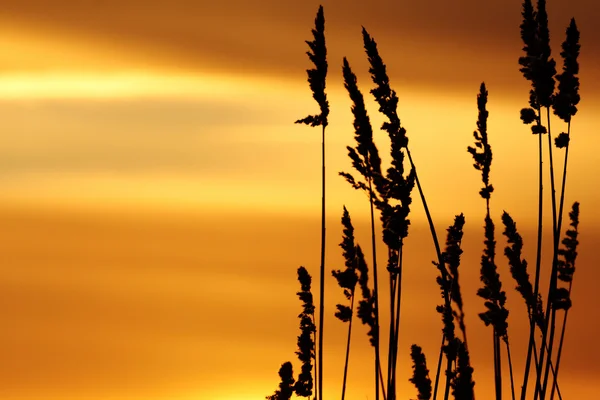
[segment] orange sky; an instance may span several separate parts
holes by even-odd
[[[306,48],[318,3],[224,2],[108,0],[18,0],[0,8],[0,113],[2,120],[0,155],[0,255],[0,300],[5,329],[1,330],[0,386],[5,399],[195,399],[259,399],[275,390],[279,364],[293,357],[297,332],[296,266],[304,265],[317,276],[320,193],[319,132],[291,122],[317,110],[305,80]],[[489,132],[494,156],[491,177],[495,190],[491,206],[498,224],[503,208],[515,217],[524,236],[527,260],[533,260],[537,188],[536,183],[537,141],[517,118],[530,90],[518,70],[520,1],[461,1],[460,6],[436,0],[425,3],[334,1],[324,3],[330,70],[328,93],[332,107],[328,137],[328,270],[341,266],[339,217],[343,203],[354,213],[362,246],[367,250],[366,200],[335,175],[350,168],[344,147],[353,141],[350,104],[340,80],[341,56],[349,56],[365,95],[370,87],[360,34],[362,24],[375,36],[399,98],[399,112],[440,234],[459,211],[467,216],[463,273],[470,336],[483,338],[471,344],[479,399],[484,399],[491,382],[489,332],[477,318],[483,302],[476,297],[484,206],[477,194],[481,181],[467,152],[477,116],[475,97],[482,79],[489,88]],[[555,56],[570,16],[576,16],[582,37],[580,113],[574,118],[567,203],[582,202],[581,244],[561,381],[562,397],[587,397],[599,392],[596,339],[600,332],[593,322],[600,306],[593,284],[600,276],[592,269],[593,247],[600,237],[600,191],[594,181],[600,173],[597,107],[600,103],[598,72],[600,32],[595,19],[600,7],[593,1],[548,2]],[[432,369],[440,333],[432,249],[421,206],[415,197],[407,255],[401,355],[406,357],[411,342],[423,344]],[[329,326],[326,393],[337,397],[341,379],[344,327],[332,317],[339,292],[330,278]],[[361,364],[372,362],[364,333],[359,330],[351,371],[350,400],[373,396]],[[516,370],[522,371],[525,310],[516,293],[508,289]],[[404,397],[415,396],[407,381],[411,366],[402,358],[399,384]],[[512,288],[505,259],[498,259],[504,287]],[[375,128],[382,122],[376,107],[367,95],[369,111]],[[387,154],[386,135],[378,134],[379,152]]]

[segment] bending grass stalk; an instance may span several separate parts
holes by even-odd
[[[395,316],[394,310],[395,308],[395,296],[397,285],[397,281],[390,276],[390,313],[389,336],[389,341],[387,373],[387,381],[388,393],[390,397],[390,400],[393,400],[394,395],[390,389],[392,385],[392,366],[394,361],[391,355],[392,352],[391,347],[393,342],[394,344],[394,339],[396,336],[394,320]]]
[[[376,252],[375,224],[374,223],[374,210],[373,197],[372,180],[369,175],[368,180],[370,207],[371,229],[371,234],[373,258],[373,281],[374,287],[373,292],[375,308],[375,324],[377,328],[375,334],[375,400],[379,400],[379,377],[381,368],[380,357],[380,336],[379,311],[378,288],[377,261]],[[368,157],[367,162],[368,164]]]
[[[509,367],[511,386],[511,390],[512,400],[515,400],[515,390],[514,385],[513,370],[511,354],[508,337],[508,335],[505,339],[505,341],[507,352]]]
[[[539,159],[539,175],[538,212],[538,226],[537,237],[536,264],[534,290],[534,299],[537,299],[539,294],[539,287],[541,263],[542,231],[543,192],[543,171],[542,164],[543,160],[542,145],[542,139],[541,134],[538,133],[539,147],[538,145]],[[527,353],[525,366],[524,377],[521,393],[521,400],[525,400],[529,377],[532,354],[532,350],[537,352],[537,349],[531,349],[536,346],[535,344],[535,321],[531,317],[530,324],[529,343]],[[538,363],[536,360],[536,387],[539,386],[540,372],[537,367]],[[538,118],[538,125],[542,125],[541,124]]]
[[[396,374],[398,347],[401,305],[402,285],[403,257],[403,240],[401,240],[399,249],[398,258],[398,271],[395,277],[395,285],[397,298],[396,303],[395,328],[395,332],[393,346],[392,380],[391,381],[392,387],[394,394],[394,400],[395,398]],[[388,389],[388,394],[390,391]]]
[[[408,145],[405,149],[412,169],[414,170],[415,180],[424,209],[430,230],[439,264],[443,268],[445,268],[445,264],[443,259],[439,242],[434,223],[419,179],[416,167],[412,157]],[[443,346],[445,341],[445,337],[443,334],[440,348],[440,352],[434,385],[433,400],[436,400],[439,382],[443,352]],[[445,296],[449,299],[449,293],[445,293]],[[465,337],[465,346],[467,346],[466,339]]]
[[[380,110],[390,121],[383,124],[381,128],[388,132],[392,140],[400,133],[399,139],[403,141],[397,145],[405,149],[409,157],[414,176],[418,186],[420,195],[423,202],[429,223],[440,264],[443,265],[443,261],[441,257],[441,252],[433,224],[416,171],[414,164],[407,146],[408,142],[400,125],[400,121],[397,114],[397,98],[396,94],[390,87],[385,65],[379,54],[375,40],[370,36],[363,26],[363,39],[364,45],[371,67],[369,71],[373,81],[376,85],[376,89],[371,90],[371,92],[380,106]],[[397,291],[397,295],[401,296],[401,278],[394,277],[394,282],[390,282],[390,305],[395,305],[390,310],[390,317],[392,322],[394,319],[394,307],[396,308],[396,314],[399,314],[399,300],[394,304],[394,292]],[[395,381],[395,366],[397,355],[397,351],[392,348],[389,350],[396,353],[393,357],[388,357],[388,384]],[[395,338],[391,342],[397,342],[399,332],[399,328],[396,328],[395,333],[390,325],[390,339]],[[391,400],[394,395],[389,389],[388,394]],[[389,358],[393,358],[390,365]]]
[[[446,375],[446,379],[444,396],[444,400],[448,400],[449,398],[451,379],[451,378],[449,374],[452,370],[452,367],[453,361],[451,358],[447,357]]]
[[[341,400],[345,399],[346,386],[347,378],[347,374],[349,362],[350,350],[351,337],[352,329],[353,318],[354,308],[354,293],[352,293],[350,310],[351,308],[351,317],[349,321],[348,333],[346,351],[343,380]]]
[[[433,400],[437,400],[437,394],[440,375],[443,356],[443,346],[446,338],[444,334],[442,337],[442,341],[440,347],[440,351],[439,355],[438,360],[436,375],[434,386],[433,396]]]
[[[565,151],[565,155],[563,173],[561,192],[559,207],[558,226],[558,230],[561,230],[564,202],[567,171],[567,167],[569,151],[569,145],[570,141],[567,141]],[[563,322],[559,344],[556,363],[556,370],[550,400],[553,400],[555,391],[557,385],[558,375],[562,351],[568,314],[569,310],[566,310],[564,315]],[[567,137],[570,138],[571,122],[569,120],[567,127]],[[572,280],[569,285],[569,295],[571,294],[572,284]]]
[[[500,338],[495,328],[493,329],[494,339],[495,372],[496,394],[496,400],[502,400],[502,378],[501,357]]]
[[[563,321],[557,354],[556,366],[553,370],[554,377],[551,391],[550,400],[553,400],[555,393],[558,388],[558,377],[561,358],[564,340],[566,327],[568,316],[569,310],[566,310],[564,314]],[[569,285],[569,295],[571,294],[572,286],[572,281]],[[560,390],[558,390],[558,397],[562,400],[562,396],[560,394]]]
[[[557,224],[557,217],[554,175],[552,149],[552,144],[550,124],[550,107],[546,107],[547,113],[549,152],[550,174],[552,208],[553,216],[553,253],[551,277],[547,302],[544,333],[542,338],[541,359],[541,363],[543,364],[547,331],[550,327],[550,334],[548,340],[547,353],[547,360],[544,374],[543,383],[540,387],[540,396],[541,400],[545,399],[546,390],[549,374],[550,364],[552,357],[552,352],[554,343],[555,331],[556,310],[551,304],[552,298],[557,286],[558,250],[560,238],[559,228]],[[534,399],[538,396],[535,394]],[[540,371],[543,366],[541,364]]]
[[[535,346],[533,349],[533,353],[534,361],[537,365],[538,362],[537,349]],[[560,390],[560,388],[558,382],[556,382],[557,391],[558,397],[559,395],[559,400],[562,400],[562,396]],[[553,376],[556,376],[554,365],[551,362],[551,369]]]

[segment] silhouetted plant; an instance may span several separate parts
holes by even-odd
[[[298,280],[301,285],[301,289],[297,294],[303,305],[303,311],[299,316],[301,333],[298,337],[298,349],[295,353],[302,364],[301,371],[295,384],[294,388],[295,392],[298,396],[307,397],[312,396],[313,382],[312,372],[313,366],[312,362],[315,357],[315,343],[313,337],[316,328],[314,322],[314,313],[315,309],[313,301],[313,296],[311,292],[311,277],[307,270],[303,267],[299,267],[298,272]]]
[[[530,91],[529,100],[530,108],[521,109],[521,118],[524,124],[530,124],[536,122],[531,128],[533,134],[538,134],[539,171],[538,194],[538,221],[537,240],[536,263],[534,283],[534,298],[538,298],[541,262],[542,230],[543,190],[542,181],[543,172],[542,165],[542,139],[541,134],[546,133],[546,128],[541,125],[540,107],[537,99],[536,90],[537,85],[534,83],[538,78],[538,73],[539,65],[538,58],[540,58],[541,46],[539,42],[538,31],[537,13],[534,9],[531,0],[524,0],[522,11],[523,20],[521,24],[521,36],[524,43],[523,51],[525,52],[525,56],[519,58],[520,70],[526,79],[532,83],[532,88]],[[526,359],[524,378],[521,394],[521,400],[525,400],[532,353],[535,342],[534,334],[535,332],[535,322],[531,318],[530,327],[529,342]]]
[[[507,349],[510,353],[508,344],[507,321],[508,311],[505,307],[506,296],[502,286],[495,262],[495,249],[494,224],[490,215],[490,198],[494,188],[489,182],[489,176],[492,159],[491,147],[488,141],[487,124],[488,112],[486,108],[488,92],[483,82],[477,97],[478,113],[477,129],[474,133],[475,147],[468,147],[468,152],[473,156],[475,169],[482,172],[482,181],[484,186],[479,193],[486,202],[485,233],[485,246],[481,261],[481,280],[484,286],[478,290],[477,294],[485,300],[487,311],[479,314],[486,326],[492,325],[494,334],[494,357],[496,392],[496,399],[501,400],[502,393],[500,337],[507,343]]]
[[[505,227],[504,233],[510,246],[507,246],[504,251],[509,263],[511,275],[517,283],[516,289],[522,296],[525,301],[528,311],[529,318],[533,320],[542,331],[544,322],[542,299],[539,294],[536,300],[534,296],[533,289],[527,269],[527,261],[521,258],[522,254],[523,242],[521,235],[517,231],[516,224],[508,213],[504,212],[502,216],[502,220]]]
[[[556,76],[559,82],[558,91],[554,98],[554,112],[568,124],[567,133],[562,133],[556,138],[555,143],[559,148],[566,147],[563,169],[563,175],[559,207],[554,238],[554,253],[549,296],[558,297],[565,292],[557,287],[559,270],[559,256],[560,252],[558,243],[561,231],[565,188],[566,182],[571,119],[577,112],[576,106],[579,102],[579,80],[577,76],[579,69],[577,58],[579,54],[579,33],[574,19],[572,19],[566,31],[566,38],[562,46],[563,50],[560,54],[563,58],[563,73]],[[548,347],[548,360],[545,370],[541,398],[545,398],[555,334],[556,312],[559,308],[552,306],[550,322],[550,335]],[[549,142],[549,148],[553,147]],[[548,300],[554,303],[553,299]]]
[[[580,45],[579,43],[580,35],[574,18],[572,18],[566,32],[566,38],[562,45],[563,70],[562,74],[558,74],[555,78],[559,81],[558,87],[558,91],[554,97],[553,105],[554,113],[564,121],[570,123],[571,119],[577,112],[577,106],[580,100],[579,92],[579,77],[578,79],[579,69],[578,58],[580,50]]]
[[[349,306],[338,304],[336,306],[337,310],[335,315],[340,321],[349,323],[348,328],[348,334],[345,359],[342,389],[342,400],[344,400],[346,391],[347,374],[349,361],[354,306],[355,288],[358,280],[358,276],[356,271],[357,265],[356,245],[354,239],[354,229],[351,221],[350,214],[344,205],[342,218],[343,232],[343,239],[341,245],[345,262],[345,270],[335,270],[331,272],[343,290],[345,296],[350,302]]]
[[[349,173],[339,172],[355,189],[366,191],[369,197],[371,224],[371,233],[373,257],[373,278],[374,284],[372,296],[374,301],[375,326],[379,326],[378,276],[377,271],[376,246],[374,218],[374,206],[385,207],[386,200],[378,198],[373,189],[374,176],[379,176],[378,181],[384,180],[381,174],[380,159],[377,148],[373,142],[373,132],[369,117],[365,107],[364,98],[357,85],[357,79],[350,66],[348,59],[343,58],[343,69],[344,85],[352,101],[351,110],[354,117],[353,123],[355,131],[356,148],[347,145],[348,154],[356,171],[362,175],[366,182],[358,181]],[[379,399],[380,348],[379,343],[379,329],[374,332],[375,362],[376,399]]]
[[[452,386],[452,393],[455,399],[456,400],[475,400],[474,391],[474,386],[475,384],[472,377],[473,373],[473,368],[471,367],[469,351],[465,343],[459,340],[457,342],[457,356],[458,364],[454,378],[451,384]]]
[[[429,377],[429,371],[426,362],[426,358],[422,351],[421,347],[414,344],[411,347],[411,356],[413,363],[413,376],[408,380],[414,384],[418,392],[418,400],[430,400],[432,391],[431,380]]]
[[[568,284],[568,289],[560,288],[567,292],[561,296],[557,296],[554,302],[559,302],[559,304],[555,304],[555,308],[559,309],[561,308],[565,310],[563,320],[558,350],[553,383],[550,400],[553,400],[557,387],[558,376],[568,316],[569,311],[572,305],[570,296],[572,291],[573,275],[575,271],[575,264],[577,256],[579,215],[579,203],[575,202],[572,207],[572,211],[568,214],[571,220],[571,229],[567,230],[566,236],[562,241],[564,248],[559,249],[560,258],[558,262],[558,279]]]
[[[285,362],[281,367],[279,371],[279,375],[281,379],[278,390],[276,390],[274,394],[266,397],[267,400],[290,400],[294,392],[294,386],[295,380],[293,376],[293,367],[291,362]]]
[[[474,133],[475,143],[475,147],[468,146],[468,152],[472,155],[475,162],[474,166],[476,170],[480,170],[482,174],[482,179],[484,186],[479,192],[482,198],[486,199],[486,204],[489,214],[489,200],[494,188],[489,182],[489,176],[492,159],[492,151],[488,141],[487,132],[487,119],[489,114],[486,107],[488,93],[483,82],[480,87],[480,92],[477,98],[478,112],[477,129]]]
[[[308,82],[314,98],[320,108],[320,114],[314,115],[310,115],[295,122],[309,125],[314,127],[319,126],[325,127],[328,125],[329,105],[325,91],[327,73],[328,69],[326,44],[324,32],[325,28],[325,23],[323,7],[320,6],[315,19],[315,27],[312,31],[314,39],[311,41],[306,41],[310,49],[307,54],[311,62],[314,64],[315,68],[307,70]]]
[[[420,399],[436,398],[443,353],[447,358],[445,400],[452,394],[456,400],[474,400],[474,385],[466,332],[464,306],[459,283],[459,271],[464,215],[458,215],[448,231],[445,252],[441,252],[435,229],[408,146],[408,139],[397,112],[398,98],[395,91],[391,89],[385,65],[379,54],[375,40],[362,28],[363,42],[370,66],[369,71],[375,87],[370,90],[386,120],[381,127],[390,137],[391,166],[383,172],[363,94],[358,89],[357,79],[347,59],[343,60],[344,85],[351,99],[356,145],[346,147],[358,178],[347,172],[339,173],[355,188],[369,196],[373,258],[373,289],[369,288],[369,272],[362,250],[354,241],[354,230],[346,207],[341,221],[344,228],[342,246],[346,269],[332,271],[350,305],[337,304],[336,318],[349,323],[342,397],[345,398],[357,282],[361,293],[356,313],[363,324],[367,325],[369,341],[375,347],[375,398],[379,399],[380,383],[384,400],[396,400],[396,370],[400,324],[403,248],[408,232],[412,188],[416,183],[422,200],[437,254],[438,282],[444,302],[436,310],[442,315],[443,335],[435,384],[433,389],[422,351],[417,345],[412,345],[413,376],[410,380],[418,389]],[[579,101],[579,33],[574,19],[570,22],[561,54],[564,60],[563,72],[557,76],[558,92],[554,94],[556,66],[551,54],[546,0],[538,0],[535,9],[531,0],[523,0],[521,29],[525,55],[518,60],[524,77],[531,82],[528,107],[521,110],[521,120],[539,137],[539,188],[537,246],[534,284],[530,280],[527,261],[522,257],[523,241],[510,215],[504,211],[502,219],[508,246],[504,249],[517,290],[525,300],[530,320],[530,333],[521,399],[525,400],[532,355],[536,366],[536,384],[534,400],[545,400],[549,370],[553,372],[551,399],[558,390],[558,371],[565,333],[576,254],[580,203],[574,203],[570,226],[559,250],[559,240],[564,199],[571,119],[576,114]],[[490,210],[490,199],[494,189],[490,181],[492,154],[487,131],[487,89],[482,82],[477,99],[478,115],[475,145],[467,147],[476,168],[481,172],[483,185],[479,193],[486,202],[484,251],[481,260],[481,287],[476,294],[484,299],[485,311],[479,314],[484,323],[493,328],[496,400],[502,399],[501,338],[506,344],[513,400],[515,396],[505,294],[496,266],[495,229]],[[555,146],[566,149],[559,210],[556,206],[552,152],[549,145],[549,163],[552,198],[553,234],[553,257],[548,302],[545,311],[539,291],[542,241],[542,134],[547,134],[551,146],[550,109],[568,124],[567,131],[556,138]],[[302,267],[298,271],[302,289],[298,294],[304,303],[297,354],[303,366],[298,380],[294,381],[290,363],[282,364],[280,389],[268,399],[290,398],[290,387],[298,396],[312,395],[312,361],[315,357],[315,324],[309,273]],[[319,115],[310,116],[295,122],[323,127],[323,174],[320,311],[324,306],[325,183],[324,135],[329,108],[325,92],[325,81],[327,70],[323,10],[320,6],[315,22],[314,41],[307,42],[311,50],[308,54],[316,69],[308,70],[309,84],[321,111]],[[388,249],[387,269],[390,277],[390,315],[387,380],[384,385],[380,361],[380,336],[378,286],[374,208],[380,212],[384,242]],[[552,361],[556,313],[559,309],[565,311],[555,370]],[[322,398],[323,313],[321,311],[319,329],[317,396]],[[535,325],[543,332],[539,359],[535,342]],[[546,107],[547,125],[542,124],[542,107]],[[406,175],[404,165],[405,155],[410,163],[410,171]],[[456,323],[462,333],[462,339],[456,335]]]
[[[448,274],[451,281],[450,294],[450,299],[457,307],[457,311],[452,312],[457,319],[463,338],[463,342],[467,345],[467,339],[464,308],[463,300],[460,287],[459,274],[460,258],[463,252],[461,245],[463,234],[463,229],[465,221],[463,213],[455,217],[454,224],[448,230],[446,244],[446,248],[443,254],[443,258],[448,269]]]
[[[382,124],[381,129],[387,132],[391,142],[392,169],[388,171],[388,181],[383,180],[382,183],[392,184],[396,182],[395,186],[399,188],[397,199],[401,205],[398,217],[400,226],[406,226],[406,231],[401,229],[398,238],[401,247],[408,228],[408,218],[411,191],[416,182],[429,225],[438,258],[438,262],[443,263],[439,243],[431,215],[424,195],[408,145],[408,139],[405,128],[401,126],[400,118],[397,113],[398,98],[395,91],[390,87],[390,82],[385,65],[379,53],[376,42],[363,26],[363,42],[370,66],[369,70],[373,82],[376,86],[370,91],[379,105],[379,110],[388,120]],[[395,387],[397,358],[400,321],[400,306],[402,290],[401,269],[402,263],[400,259],[402,252],[398,251],[398,261],[394,264],[393,258],[395,254],[391,253],[387,268],[391,271],[390,289],[390,317],[392,322],[390,326],[390,343],[392,343],[388,365],[388,386]],[[405,151],[411,166],[411,170],[408,176],[404,179],[404,155],[402,151]],[[385,193],[386,186],[376,184],[381,194]],[[387,222],[382,219],[385,228]],[[394,236],[394,229],[389,232]],[[384,237],[387,236],[384,227]],[[392,400],[395,393],[391,393]],[[382,217],[386,213],[382,212]]]
[[[328,69],[326,44],[324,32],[325,28],[325,23],[323,7],[320,6],[315,19],[315,27],[312,31],[314,39],[306,42],[311,50],[307,52],[308,57],[315,67],[307,70],[308,82],[314,98],[320,108],[320,114],[312,115],[296,121],[296,123],[303,123],[314,127],[318,126],[322,126],[322,141],[321,145],[322,159],[322,193],[321,216],[321,238],[320,271],[319,320],[318,337],[317,388],[317,398],[322,399],[323,344],[324,322],[324,308],[325,250],[325,233],[326,235],[325,211],[325,130],[328,124],[329,105],[325,91],[327,73]]]
[[[434,387],[434,398],[437,398],[437,391],[440,373],[442,353],[446,354],[447,364],[445,373],[446,377],[446,384],[444,394],[444,399],[447,400],[450,392],[450,388],[452,383],[456,377],[456,370],[452,367],[456,362],[457,352],[459,341],[455,334],[455,316],[458,320],[464,337],[466,337],[466,329],[464,323],[464,316],[462,298],[460,291],[458,268],[460,265],[460,257],[463,251],[460,247],[463,234],[463,229],[465,221],[463,214],[455,216],[454,223],[447,230],[446,249],[442,254],[443,264],[433,262],[441,273],[436,279],[440,287],[444,304],[437,306],[436,311],[442,315],[443,329],[443,340],[440,352]],[[452,301],[456,304],[460,314],[452,309]]]

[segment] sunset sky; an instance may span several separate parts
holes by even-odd
[[[0,396],[7,400],[260,399],[276,390],[280,364],[295,357],[299,307],[296,268],[304,264],[314,277],[318,276],[320,220],[320,130],[292,123],[318,110],[306,82],[307,46],[319,2],[151,0],[7,0],[0,5],[0,311]],[[529,86],[519,71],[521,0],[433,0],[426,2],[333,0],[324,2],[329,68],[327,92],[332,108],[327,132],[328,194],[327,270],[342,268],[340,219],[343,204],[351,211],[362,246],[369,255],[368,202],[336,174],[351,168],[344,146],[354,144],[350,102],[341,80],[342,56],[349,59],[365,97],[384,162],[388,162],[389,145],[373,100],[361,35],[362,25],[375,37],[398,97],[400,115],[439,234],[443,237],[455,214],[464,212],[467,220],[461,274],[478,400],[491,399],[493,381],[491,332],[477,317],[484,304],[477,296],[485,205],[478,193],[482,180],[465,148],[472,144],[477,114],[476,95],[483,80],[489,89],[489,132],[494,158],[490,176],[495,189],[491,205],[497,229],[499,271],[508,294],[509,324],[517,381],[521,383],[526,347],[527,315],[502,256],[501,211],[511,212],[525,240],[525,257],[534,265],[537,206],[537,139],[519,119],[519,110],[527,105]],[[581,104],[573,121],[566,203],[581,202],[580,246],[560,381],[563,398],[591,398],[600,391],[598,272],[593,251],[600,239],[600,137],[597,133],[600,102],[600,5],[594,0],[548,0],[553,53],[561,69],[560,47],[570,18],[575,16],[581,35]],[[415,192],[406,251],[398,386],[402,398],[415,398],[408,355],[411,343],[421,344],[434,370],[442,323],[434,308],[441,301],[431,260],[436,258],[421,204]],[[327,276],[325,393],[329,399],[340,395],[346,327],[334,318],[335,303],[344,300],[332,277]],[[357,345],[351,356],[348,400],[373,399],[371,376],[372,353],[362,326],[353,338]],[[549,182],[545,175],[545,211],[550,211]],[[567,129],[565,124],[555,117],[553,134]],[[551,241],[550,219],[545,219],[545,244]],[[563,151],[554,150],[555,161],[562,171]]]

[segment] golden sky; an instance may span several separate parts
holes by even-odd
[[[3,399],[193,399],[240,400],[261,398],[276,389],[279,364],[293,357],[298,326],[295,269],[304,264],[316,277],[318,265],[320,187],[320,136],[317,130],[291,123],[317,110],[306,83],[306,44],[319,2],[176,1],[98,0],[11,0],[0,5],[0,113],[2,120],[0,155],[0,300],[2,312],[0,383]],[[350,104],[341,82],[341,58],[347,55],[358,76],[375,128],[382,122],[372,99],[359,28],[364,25],[376,39],[399,98],[399,112],[440,234],[461,211],[467,218],[463,275],[470,336],[477,337],[471,350],[480,400],[491,383],[489,332],[477,318],[483,302],[476,297],[484,206],[478,195],[480,179],[467,152],[477,116],[475,97],[483,79],[489,88],[489,131],[494,157],[491,178],[496,189],[491,203],[499,237],[500,213],[505,209],[514,216],[524,237],[527,260],[533,260],[537,199],[537,139],[519,122],[518,113],[526,104],[529,87],[518,70],[520,1],[401,2],[336,0],[324,3],[330,71],[327,90],[332,106],[328,136],[328,270],[341,266],[339,217],[344,203],[355,217],[358,237],[368,252],[367,202],[336,175],[350,168],[345,149],[353,140]],[[554,1],[548,4],[555,57],[571,15],[576,17],[582,36],[580,111],[574,119],[566,204],[582,202],[581,243],[561,381],[562,397],[588,397],[600,391],[597,336],[598,301],[592,248],[600,238],[600,191],[596,183],[600,170],[597,108],[600,104],[598,4],[590,0]],[[414,396],[406,354],[413,341],[422,344],[433,368],[441,327],[435,306],[439,301],[432,260],[434,255],[420,203],[415,198],[407,250],[399,385],[404,397]],[[340,292],[329,278],[326,391],[336,397],[341,383],[344,326],[332,317]],[[508,292],[516,371],[522,371],[525,310],[512,288],[505,259],[499,258],[500,273]],[[350,400],[373,396],[361,365],[372,362],[364,331],[358,330],[351,368]],[[381,153],[387,154],[386,135],[377,138]]]

